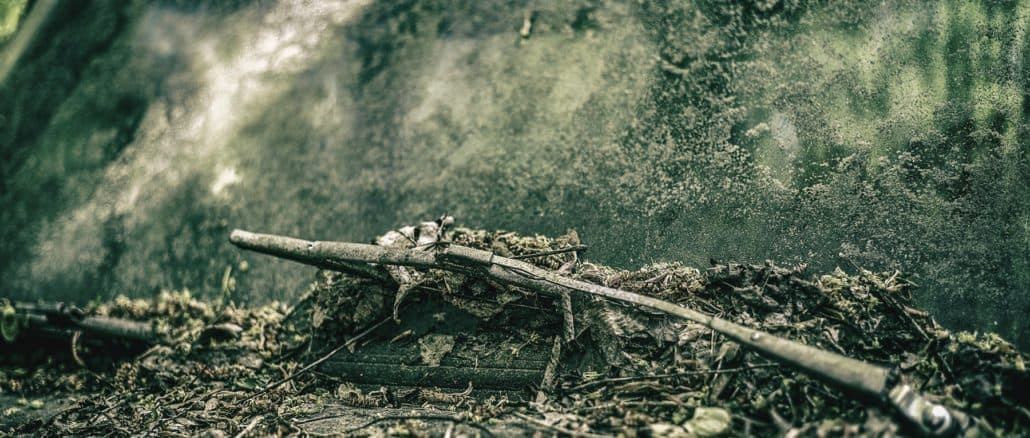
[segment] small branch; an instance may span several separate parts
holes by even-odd
[[[264,417],[262,414],[253,418],[244,429],[234,436],[234,438],[242,438],[254,429],[254,428]]]
[[[574,311],[573,313],[571,294],[567,290],[561,293],[561,309],[560,307],[563,317],[563,338],[564,342],[569,343],[575,340],[575,334]]]
[[[389,421],[417,420],[428,421],[447,421],[455,423],[460,423],[476,429],[488,436],[495,436],[488,428],[481,425],[465,421],[462,417],[447,415],[440,415],[424,414],[422,415],[389,415],[376,418],[362,425],[341,432],[341,435],[348,436],[358,431],[382,422]]]
[[[88,368],[85,362],[78,353],[78,345],[82,335],[82,330],[76,330],[73,335],[71,339],[70,346],[72,356],[75,362],[79,365],[84,368]]]
[[[366,336],[373,331],[391,320],[392,319],[388,317],[335,348],[325,355],[292,374],[267,386],[260,391],[236,403],[244,403],[264,394],[288,382],[318,366],[334,356],[345,348],[347,348]]]
[[[571,252],[583,252],[588,249],[588,245],[575,245],[569,247],[546,251],[527,254],[514,256],[509,258],[516,259],[523,259],[540,257]]]
[[[553,342],[550,358],[545,368],[539,390],[536,395],[536,403],[544,403],[548,397],[548,393],[552,391],[555,385],[555,381],[557,376],[557,370],[561,357],[561,337],[555,335]]]
[[[610,438],[610,435],[604,435],[572,430],[549,424],[544,421],[516,412],[513,415],[527,422],[534,428],[556,433],[559,435],[565,435],[577,438]]]
[[[647,380],[681,377],[696,375],[705,375],[722,374],[740,372],[755,369],[782,366],[773,362],[742,367],[713,370],[701,370],[681,372],[677,373],[661,374],[649,376],[633,376],[609,378],[593,380],[573,387],[568,391],[579,391],[596,386],[611,383],[620,383]]]

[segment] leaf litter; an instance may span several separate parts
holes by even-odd
[[[13,395],[38,409],[40,397],[56,395],[65,402],[51,415],[15,421],[6,408],[0,428],[4,433],[46,435],[306,435],[324,433],[355,435],[524,434],[660,436],[779,435],[893,435],[901,433],[886,412],[867,405],[796,370],[779,365],[696,323],[586,296],[555,298],[446,271],[393,267],[385,270],[394,284],[320,270],[308,291],[295,307],[277,303],[248,308],[197,299],[187,291],[163,292],[151,300],[117,299],[87,307],[86,313],[153,322],[166,336],[146,351],[81,347],[92,361],[85,366],[8,341],[0,373],[0,395]],[[461,228],[448,231],[431,222],[386,233],[376,243],[407,248],[447,241],[517,258],[574,278],[678,303],[743,325],[873,363],[892,366],[921,393],[975,417],[975,433],[1022,436],[1030,432],[1030,382],[1024,354],[994,333],[950,333],[912,303],[914,285],[897,272],[808,272],[805,265],[749,264],[714,261],[705,271],[673,263],[656,263],[632,271],[586,262],[580,252],[562,250],[582,245],[575,231],[553,238]],[[495,357],[512,367],[542,356],[535,383],[491,391],[455,380],[450,388],[424,383],[397,386],[386,373],[379,384],[352,381],[327,366],[304,368],[333,348],[355,351],[407,345],[412,353],[394,368],[442,369],[464,363],[475,370]],[[371,421],[331,426],[340,409]],[[434,299],[453,311],[428,312]],[[397,320],[425,320],[403,331]],[[456,324],[468,324],[457,335],[443,328]]]

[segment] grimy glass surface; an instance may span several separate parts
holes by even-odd
[[[833,2],[604,1],[261,1],[65,1],[34,21],[33,11],[53,2],[0,1],[0,61],[18,54],[0,87],[0,296],[80,301],[185,288],[205,297],[223,293],[223,278],[235,277],[237,302],[295,298],[313,277],[310,269],[241,253],[225,241],[230,229],[242,228],[323,240],[367,241],[384,230],[449,213],[468,226],[550,234],[577,228],[593,260],[629,268],[655,261],[680,261],[703,268],[710,260],[805,262],[817,269],[900,269],[919,285],[919,299],[951,328],[998,331],[1025,348],[1030,341],[1030,199],[1030,6],[1021,1]]]

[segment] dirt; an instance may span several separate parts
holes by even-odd
[[[85,313],[152,322],[164,335],[162,341],[146,349],[102,339],[80,340],[69,355],[68,339],[56,339],[44,349],[25,332],[3,346],[0,388],[4,408],[0,432],[39,435],[268,435],[273,434],[414,435],[599,435],[656,436],[905,434],[887,412],[749,350],[698,324],[589,297],[571,296],[569,302],[470,276],[441,271],[392,267],[388,274],[403,287],[320,270],[305,297],[294,307],[278,303],[244,309],[227,300],[199,301],[187,291],[166,292],[149,301],[123,298],[86,307]],[[910,301],[916,286],[898,272],[808,272],[805,265],[714,263],[704,270],[665,262],[630,271],[589,263],[582,252],[567,251],[538,257],[532,255],[580,245],[576,232],[553,238],[460,228],[436,233],[427,248],[446,242],[485,249],[506,257],[530,256],[524,260],[577,279],[656,297],[803,343],[896,369],[903,380],[931,399],[975,418],[970,433],[1019,436],[1030,433],[1027,356],[995,334],[946,331]],[[412,248],[427,229],[425,224],[384,235],[379,244]],[[338,347],[341,352],[305,372],[305,367]],[[84,366],[66,356],[78,356]]]

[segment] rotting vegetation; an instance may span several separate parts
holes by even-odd
[[[0,377],[2,392],[26,397],[26,406],[5,408],[5,418],[38,405],[37,398],[55,390],[69,401],[51,416],[5,425],[6,432],[48,435],[155,434],[389,434],[524,434],[706,436],[725,434],[892,434],[899,431],[887,415],[809,377],[749,351],[696,324],[588,297],[557,299],[448,272],[389,267],[387,274],[403,286],[321,270],[307,295],[291,309],[277,303],[254,309],[199,301],[186,292],[164,293],[151,301],[120,299],[90,307],[89,313],[153,321],[167,334],[165,341],[108,369],[83,369],[52,359],[30,370],[6,364]],[[714,263],[704,271],[677,264],[653,264],[631,272],[582,261],[576,252],[560,251],[581,244],[575,232],[554,238],[459,228],[443,235],[423,227],[390,232],[376,241],[381,245],[411,247],[426,236],[518,258],[578,279],[664,299],[748,326],[867,361],[894,366],[920,391],[975,417],[980,433],[1025,436],[1030,426],[1027,357],[997,335],[945,331],[925,312],[911,307],[912,285],[899,272],[807,273],[804,265]],[[90,357],[104,358],[105,350],[89,352]]]
[[[10,296],[79,300],[148,295],[163,288],[217,292],[221,271],[238,259],[223,243],[226,224],[353,240],[443,208],[486,227],[556,234],[571,227],[591,238],[593,259],[623,268],[638,267],[642,260],[678,260],[698,267],[711,256],[742,261],[807,261],[822,272],[854,263],[875,270],[901,269],[921,285],[918,300],[951,328],[994,330],[1025,348],[1030,233],[1030,167],[1027,92],[1030,76],[1027,2],[950,0],[935,2],[803,1],[664,1],[582,0],[558,2],[440,0],[368,3],[351,22],[335,25],[294,1],[273,14],[264,1],[78,2],[56,18],[37,48],[27,53],[0,92],[5,111],[0,122],[4,207],[0,214],[0,285]],[[245,75],[226,75],[252,56],[261,33],[283,34],[303,22],[327,26],[326,45],[304,50],[308,62],[287,62],[298,70],[259,69]],[[291,298],[303,272],[256,259],[251,276],[239,275],[242,303]],[[241,131],[214,129],[183,137],[179,126],[224,126],[212,108],[228,97]],[[210,189],[218,174],[234,167],[241,181],[217,196]],[[180,171],[154,173],[153,163],[178,162]],[[529,8],[532,25],[528,40],[517,35]],[[235,83],[259,83],[234,95]],[[284,39],[283,55],[297,47]]]

